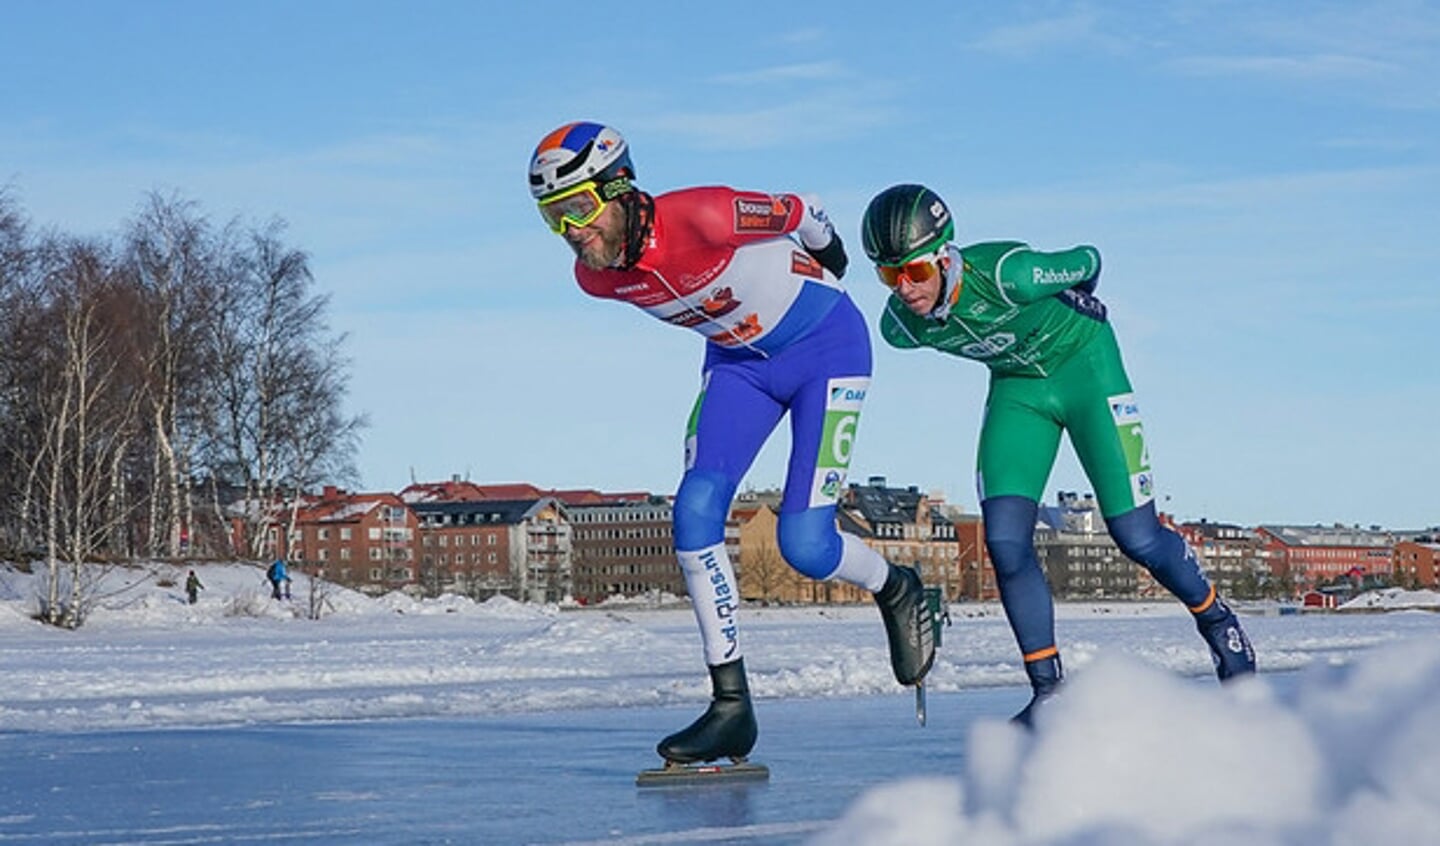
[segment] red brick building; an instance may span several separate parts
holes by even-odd
[[[1432,589],[1437,587],[1437,567],[1440,567],[1440,542],[1400,541],[1394,548],[1392,562],[1394,577],[1399,585],[1414,588],[1428,588]]]
[[[1389,581],[1393,574],[1392,547],[1394,540],[1389,534],[1379,531],[1340,526],[1283,526],[1269,525],[1256,528],[1257,540],[1274,577],[1292,585],[1296,594],[1341,577],[1372,577]]]
[[[953,522],[958,551],[958,563],[960,571],[960,582],[955,595],[950,599],[965,599],[975,601],[997,601],[999,597],[995,574],[986,549],[983,521],[979,515],[959,515]]]
[[[327,485],[319,496],[306,496],[295,513],[294,529],[287,544],[279,545],[276,553],[322,578],[372,594],[413,587],[416,581],[415,546],[417,523],[415,515],[397,495],[389,493],[353,493]]]

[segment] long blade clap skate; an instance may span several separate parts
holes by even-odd
[[[758,731],[742,658],[709,668],[712,684],[712,701],[704,713],[688,727],[666,737],[657,746],[657,751],[665,761],[663,768],[642,771],[637,778],[637,786],[654,786],[726,780],[763,780],[768,778],[768,769],[762,765],[749,762],[747,757],[757,741]],[[731,764],[710,764],[719,758],[730,758]]]

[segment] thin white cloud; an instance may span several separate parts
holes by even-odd
[[[1168,63],[1170,68],[1184,74],[1198,76],[1244,76],[1306,81],[1349,79],[1354,80],[1373,79],[1398,71],[1397,67],[1391,63],[1358,56],[1335,54],[1299,55],[1197,56],[1179,59]]]
[[[777,39],[780,43],[793,45],[812,44],[819,42],[824,39],[826,32],[822,27],[809,27],[791,31],[783,34]]]
[[[818,138],[834,139],[854,136],[872,127],[884,125],[892,120],[891,110],[878,98],[867,99],[860,92],[835,90],[810,95],[800,99],[744,110],[704,112],[676,112],[648,118],[642,121],[648,128],[686,137],[698,148],[716,150],[740,150],[759,149],[809,141]]]
[[[1104,44],[1115,44],[1113,37],[1102,34],[1097,15],[1090,10],[1078,10],[1065,16],[1045,18],[996,28],[982,34],[969,43],[972,48],[985,52],[1019,58],[1023,58],[1042,53],[1058,45],[1074,46],[1079,43]]]
[[[1329,139],[1320,142],[1320,146],[1332,149],[1393,153],[1413,151],[1422,149],[1423,145],[1419,139],[1412,137],[1399,137],[1388,135],[1383,137],[1377,136],[1348,136]]]
[[[790,81],[827,81],[843,77],[846,73],[840,62],[830,61],[797,63],[776,66],[747,71],[723,74],[712,77],[711,82],[722,84],[754,85]]]

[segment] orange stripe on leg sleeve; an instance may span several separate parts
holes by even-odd
[[[1190,607],[1189,610],[1194,614],[1198,614],[1203,612],[1213,605],[1217,595],[1216,588],[1212,584],[1207,597],[1202,603],[1197,606]]]
[[[1023,655],[1023,662],[1029,663],[1041,660],[1058,655],[1058,648],[1052,645],[1048,647],[1029,653]]]

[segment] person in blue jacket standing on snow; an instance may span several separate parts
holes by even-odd
[[[270,566],[267,572],[267,578],[270,582],[272,587],[272,598],[277,600],[290,598],[289,579],[286,564],[283,558],[277,558]]]

